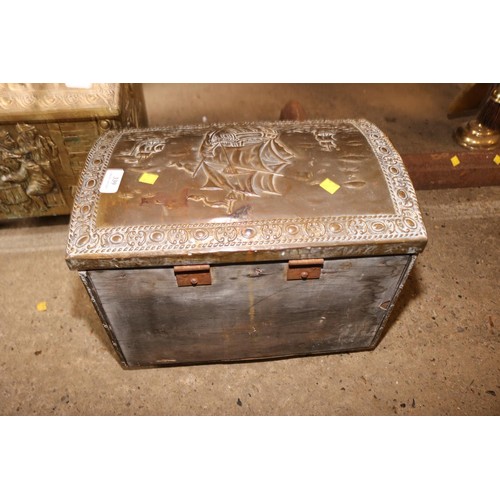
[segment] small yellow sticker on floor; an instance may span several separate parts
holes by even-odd
[[[454,155],[450,160],[453,166],[453,167],[457,167],[460,163],[460,161],[457,155]]]
[[[36,307],[37,311],[42,312],[46,311],[47,309],[47,305],[46,301],[40,301],[42,302],[38,302]]]
[[[493,161],[496,165],[500,165],[500,155],[497,154],[494,158]]]
[[[140,176],[139,181],[140,182],[152,185],[155,183],[159,176],[159,175],[152,173],[146,173],[148,172],[144,173]]]
[[[325,180],[320,183],[320,187],[321,187],[326,191],[331,194],[334,194],[341,186],[337,184],[328,178],[325,179]]]

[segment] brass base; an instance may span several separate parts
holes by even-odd
[[[500,131],[496,131],[484,126],[477,120],[472,120],[463,126],[458,127],[454,135],[458,144],[469,149],[477,150],[475,149],[489,150],[494,149],[500,145]]]

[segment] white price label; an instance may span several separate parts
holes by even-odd
[[[102,182],[100,188],[100,193],[116,193],[118,190],[124,173],[124,169],[108,169],[105,174]]]

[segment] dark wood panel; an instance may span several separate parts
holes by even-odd
[[[287,263],[223,265],[211,267],[212,285],[200,287],[178,287],[172,268],[91,271],[87,273],[91,283],[90,292],[96,294],[109,324],[129,366],[157,365],[269,358],[317,353],[356,350],[369,348],[377,333],[412,256],[396,256],[326,260],[320,279],[301,281],[286,281]]]

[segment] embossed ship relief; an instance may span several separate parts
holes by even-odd
[[[199,202],[208,207],[224,208],[227,214],[232,214],[237,200],[249,197],[260,197],[268,195],[281,195],[277,185],[277,178],[285,176],[287,167],[295,156],[279,139],[279,133],[269,128],[261,127],[238,127],[234,126],[221,128],[212,132],[208,133],[201,146],[200,151],[202,158],[192,175],[202,181],[201,190],[210,190],[221,191],[225,194],[222,201],[214,200],[208,195],[189,195],[187,199]]]
[[[329,247],[332,255],[361,255],[403,251],[414,242],[417,248],[426,237],[415,196],[400,157],[387,139],[375,126],[363,120],[229,124],[210,127],[205,125],[170,127],[110,132],[97,142],[89,155],[73,210],[68,251],[71,256],[139,252],[144,256],[167,258],[170,252],[195,252],[242,251],[265,249],[271,244],[286,251],[303,246]],[[124,173],[118,192],[114,194],[99,194],[99,187],[107,168],[123,169]],[[139,181],[145,173],[155,174],[151,184]],[[333,194],[325,186],[325,181],[341,186]]]
[[[130,164],[130,172],[153,172],[160,175],[165,171],[174,169],[183,175],[188,175],[194,182],[190,183],[185,196],[185,202],[195,202],[201,206],[215,209],[229,216],[239,217],[246,216],[251,209],[257,208],[255,201],[262,198],[282,196],[286,181],[317,187],[324,178],[314,178],[314,173],[295,151],[293,144],[287,144],[291,137],[283,138],[280,130],[260,125],[228,125],[200,134],[197,142],[188,139],[181,133],[144,136],[141,132],[135,136],[135,141],[126,149],[115,154],[113,159],[123,161],[123,165],[114,165],[119,168]],[[337,131],[329,127],[305,127],[288,130],[289,134],[307,134],[310,138],[307,147],[311,150],[316,149],[322,153],[330,153],[340,149],[337,145]],[[173,205],[180,205],[180,201],[161,203],[164,196],[153,191],[141,193],[141,204],[163,204],[167,213]],[[119,196],[128,199],[134,198],[134,191],[130,192],[125,189]],[[344,187],[352,188],[354,183],[346,181]],[[177,151],[176,146],[184,142],[184,146]]]
[[[166,141],[159,138],[146,138],[137,142],[130,151],[121,154],[119,157],[124,159],[125,163],[137,165],[143,160],[145,160],[151,157],[155,154],[162,152],[165,149]]]

